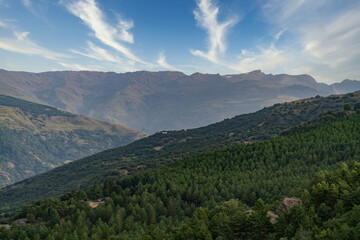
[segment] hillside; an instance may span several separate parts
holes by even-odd
[[[32,176],[39,174],[77,159],[108,149],[125,145],[146,135],[143,133],[130,129],[120,125],[104,122],[87,117],[77,115],[62,111],[52,107],[33,103],[0,94],[0,188]]]
[[[278,239],[358,239],[360,192],[360,162],[354,162],[360,158],[360,115],[353,112],[342,112],[337,114],[324,114],[320,119],[288,131],[278,138],[249,145],[242,145],[192,156],[172,164],[117,181],[108,181],[84,191],[75,191],[63,195],[56,199],[48,198],[28,205],[17,213],[8,215],[0,221],[4,223],[13,223],[13,229],[0,229],[0,235],[8,239],[19,239],[28,237],[32,239],[240,239],[253,240]],[[297,204],[278,207],[283,196],[298,196]],[[254,206],[251,211],[248,206]]]
[[[178,131],[160,132],[132,143],[126,146],[102,152],[79,160],[15,184],[0,191],[0,208],[4,210],[21,205],[32,200],[48,196],[55,196],[73,189],[85,188],[94,184],[102,182],[108,177],[121,178],[134,173],[166,164],[183,158],[192,154],[229,146],[244,144],[267,139],[278,136],[281,132],[305,122],[315,119],[322,113],[332,110],[338,111],[343,109],[345,102],[353,106],[360,101],[360,91],[351,94],[305,99],[283,104],[277,104],[254,113],[242,115],[200,128]]]
[[[330,85],[316,82],[314,78],[308,75],[265,74],[259,70],[244,74],[232,75],[205,74],[197,73],[190,75],[186,75],[180,72],[136,72],[119,74],[111,72],[51,72],[39,73],[15,72],[0,70],[0,93],[57,107],[78,114],[92,117],[98,119],[120,124],[149,133],[153,133],[163,130],[178,130],[204,126],[237,115],[256,111],[276,103],[286,102],[318,95],[325,96],[352,92],[360,89],[359,81],[347,81]]]

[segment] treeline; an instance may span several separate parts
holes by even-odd
[[[131,176],[119,181],[108,180],[102,185],[97,185],[85,191],[73,191],[55,199],[49,198],[32,203],[14,214],[8,214],[0,221],[14,225],[11,229],[1,228],[0,239],[237,239],[356,239],[360,232],[360,164],[353,161],[360,161],[360,114],[340,115],[327,114],[319,120],[295,129],[277,139],[215,151],[193,156],[167,166]],[[301,197],[303,203],[292,208],[290,215],[284,212],[280,213],[276,224],[271,224],[266,213],[269,209],[274,211],[283,197],[293,195]],[[340,169],[334,172],[323,171],[316,175],[320,170],[333,169],[341,165]],[[251,205],[254,211],[248,216],[245,212]],[[345,163],[352,165],[349,170]]]

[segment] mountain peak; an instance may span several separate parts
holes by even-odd
[[[249,74],[256,75],[254,74],[259,75],[265,75],[265,73],[263,73],[259,68],[258,70],[254,70],[250,72],[244,74]]]

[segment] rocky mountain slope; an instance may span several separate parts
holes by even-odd
[[[0,191],[0,209],[5,210],[42,197],[53,196],[75,189],[84,189],[94,184],[103,182],[106,178],[122,178],[147,169],[152,169],[196,153],[242,144],[246,144],[275,137],[287,129],[317,118],[320,114],[330,110],[337,111],[342,110],[347,103],[354,107],[360,100],[360,92],[350,93],[351,94],[311,98],[272,106],[250,114],[242,115],[200,128],[178,131],[162,131],[119,148],[108,150],[70,163],[29,179],[17,183]]]
[[[346,93],[360,89],[360,82],[347,80],[341,83],[330,85],[318,83],[309,75],[300,75],[294,76],[283,74],[278,75],[266,74],[260,71],[254,71],[249,73],[236,75],[200,74],[186,75],[180,72],[138,72],[118,74],[111,72],[49,72],[41,73],[13,72],[0,70],[0,93],[54,106],[74,113],[120,124],[149,133],[153,133],[162,130],[175,130],[199,127],[244,113],[252,112],[273,104],[311,97],[318,95],[325,96],[332,94]]]
[[[2,187],[62,165],[83,157],[111,148],[122,146],[146,136],[144,133],[133,130],[117,124],[113,124],[74,114],[62,111],[52,107],[37,104],[7,96],[0,95],[0,187]]]

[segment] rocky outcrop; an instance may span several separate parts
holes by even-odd
[[[278,218],[278,214],[284,210],[288,213],[290,213],[290,209],[294,206],[299,204],[302,201],[298,198],[293,197],[291,198],[285,197],[282,201],[280,205],[278,207],[275,213],[271,211],[269,211],[268,210],[267,215],[270,219],[270,221],[273,225],[274,224],[276,223]],[[245,212],[245,213],[248,218],[253,212],[253,210],[251,209]]]
[[[291,198],[285,197],[277,209],[276,212],[278,215],[281,211],[285,210],[288,213],[290,213],[290,209],[294,206],[299,204],[302,201],[298,198],[293,197]]]
[[[273,225],[274,224],[277,222],[278,215],[270,211],[268,211],[267,214],[268,217],[270,217],[270,221]]]
[[[268,210],[267,215],[270,219],[270,221],[273,225],[274,224],[277,222],[278,215],[270,211],[269,212]],[[249,217],[253,212],[253,210],[249,210],[245,212],[246,216]]]

